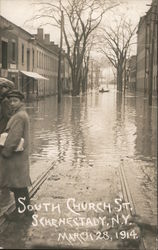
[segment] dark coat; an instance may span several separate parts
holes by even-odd
[[[9,102],[8,98],[3,98],[5,99],[0,100],[0,134],[3,133],[6,128],[8,120],[10,119],[12,112]]]
[[[0,162],[0,186],[2,187],[17,188],[22,188],[31,185],[31,183],[29,171],[29,120],[28,115],[25,110],[24,106],[21,106],[9,120],[6,128],[6,132],[8,132],[8,135],[4,146],[2,150],[1,149]],[[16,152],[14,151],[17,147],[22,137],[24,138],[24,150],[21,152]]]

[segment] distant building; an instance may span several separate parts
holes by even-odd
[[[62,53],[61,71],[61,75],[62,85],[62,92],[66,94],[71,94],[72,92],[72,88],[71,73],[71,69],[67,58],[64,51]]]
[[[58,68],[58,51],[59,49],[57,45],[53,46],[51,44],[50,39],[50,35],[46,33],[44,37],[43,29],[39,28],[35,37],[37,57],[37,61],[36,70],[38,74],[43,75],[43,76],[48,79],[39,80],[38,95],[41,96],[46,96],[54,94],[58,93],[57,92],[57,88]]]
[[[137,58],[136,55],[131,56],[127,61],[126,70],[126,87],[130,90],[136,90],[136,62]]]
[[[88,90],[92,89],[90,90],[94,89],[99,88],[101,74],[100,76],[100,66],[95,60],[91,58],[89,61],[88,79],[88,83],[87,88]],[[102,82],[101,84],[106,84],[106,82]]]
[[[144,94],[148,94],[151,90],[153,95],[157,93],[157,85],[158,81],[157,74],[158,70],[157,57],[157,46],[158,42],[157,38],[158,22],[158,2],[157,0],[153,0],[152,3],[151,7],[145,16],[141,17],[139,24],[137,33],[138,37],[137,54],[137,74],[136,78],[137,78],[136,90],[144,92]]]

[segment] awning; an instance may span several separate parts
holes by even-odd
[[[33,78],[37,80],[43,79],[44,80],[48,80],[50,79],[46,78],[39,74],[35,72],[23,71],[20,72],[27,76]]]

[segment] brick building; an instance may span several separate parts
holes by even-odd
[[[58,68],[58,53],[59,49],[57,45],[53,46],[55,44],[51,42],[50,41],[50,36],[51,35],[47,34],[44,35],[43,29],[39,28],[36,35],[34,35],[36,46],[37,59],[36,70],[37,73],[44,76],[47,79],[39,80],[38,93],[39,96],[45,96],[55,94],[57,93],[57,88]],[[50,44],[52,43],[53,45]]]
[[[137,33],[138,37],[137,42],[138,43],[137,48],[137,81],[136,90],[144,92],[144,94],[147,94],[151,96],[156,94],[157,92],[157,73],[158,69],[157,60],[157,46],[158,40],[157,42],[158,16],[158,2],[157,0],[153,0],[151,6],[151,7],[145,16],[141,17],[139,24]]]
[[[11,79],[12,81],[16,83],[16,87],[18,87],[18,52],[17,54],[18,48],[18,29],[16,34],[13,30],[14,29],[11,23],[5,19],[0,16],[0,75],[1,77],[5,77]]]
[[[26,31],[20,27],[16,25],[4,18],[5,17],[0,16],[0,76],[5,77],[15,82],[16,88],[22,91],[25,95],[27,99],[37,98],[44,96],[57,94],[58,63],[58,58],[59,50],[58,46],[54,44],[54,42],[50,41],[50,34],[44,34],[43,29],[38,29],[36,34],[31,34]],[[63,55],[62,65],[63,63],[62,81],[67,83],[68,88],[70,88],[70,74],[69,66],[64,56]]]

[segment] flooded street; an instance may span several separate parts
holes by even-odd
[[[95,93],[82,97],[77,97],[63,96],[62,104],[57,105],[57,97],[49,97],[36,103],[36,102],[27,105],[27,111],[30,115],[31,127],[31,152],[32,158],[41,157],[47,155],[47,158],[52,152],[56,160],[62,160],[62,151],[65,155],[66,153],[64,147],[68,144],[72,151],[71,160],[80,158],[79,155],[88,155],[93,148],[94,140],[101,140],[101,145],[94,148],[95,153],[97,148],[103,158],[103,154],[115,154],[116,157],[124,157],[128,155],[130,157],[153,161],[156,157],[156,117],[157,111],[156,106],[149,107],[147,103],[147,99],[140,96],[136,96],[129,94],[124,98],[117,94],[115,90],[112,89],[110,93]],[[79,154],[81,147],[83,152]],[[43,145],[46,148],[43,150]],[[91,146],[89,149],[89,142]]]
[[[113,205],[115,198],[121,197],[122,189],[118,171],[119,166],[123,167],[134,202],[134,208],[137,214],[154,224],[156,223],[156,209],[157,185],[156,154],[157,150],[156,145],[156,119],[157,109],[155,104],[152,108],[148,106],[147,99],[139,95],[135,96],[129,92],[125,97],[119,95],[113,87],[109,93],[94,93],[81,97],[77,97],[63,96],[62,103],[58,105],[56,97],[50,97],[27,105],[27,110],[29,114],[31,123],[31,143],[30,158],[32,164],[41,160],[46,159],[56,163],[56,167],[52,171],[46,183],[45,182],[33,199],[33,203],[39,203],[50,202],[61,206],[61,211],[53,211],[53,218],[58,219],[65,216],[69,218],[76,216],[70,210],[66,212],[65,203],[69,198],[73,198],[77,202],[93,202],[93,203],[106,201]],[[34,226],[27,221],[24,225],[17,226],[13,223],[3,235],[0,239],[1,245],[7,248],[22,247],[29,248],[33,241],[43,241],[52,244],[71,244],[67,238],[59,240],[59,233],[63,231],[68,231],[72,232],[75,228],[71,225],[58,227],[56,226],[52,227],[40,225]],[[117,244],[115,240],[94,243],[94,237],[97,233],[95,228],[91,229],[86,224],[86,232],[93,233],[83,242],[79,239],[73,242],[75,246],[82,245],[86,247],[98,247],[98,249],[118,249]],[[82,216],[100,218],[97,210],[80,209],[76,205],[75,212],[78,208]],[[44,216],[45,213],[44,208],[37,212],[39,216]],[[8,233],[12,235],[11,240],[6,243],[4,239],[7,237]],[[75,226],[76,232],[83,232],[83,227]],[[97,231],[102,231],[105,226],[99,224]],[[19,235],[19,239],[15,243],[14,234]]]
[[[37,0],[27,0],[23,1],[15,0],[0,0],[0,111],[0,249],[54,249],[83,250],[98,249],[111,250],[158,250],[157,199],[158,192],[157,167],[157,126],[158,104],[157,96],[158,92],[157,34],[158,26],[158,0],[86,0]]]
[[[156,101],[152,108],[148,106],[147,99],[139,95],[135,96],[129,93],[125,98],[120,96],[113,88],[109,93],[95,93],[82,97],[77,97],[63,96],[62,103],[58,105],[56,97],[50,97],[35,103],[30,103],[27,107],[27,111],[30,115],[31,127],[31,148],[30,153],[32,162],[45,158],[62,163],[63,162],[80,167],[82,167],[86,164],[93,165],[100,162],[107,162],[112,160],[117,163],[120,159],[134,161],[134,167],[141,168],[143,173],[142,180],[148,180],[150,188],[156,187],[156,161],[157,149],[156,145],[157,131],[156,125],[157,119],[157,114]]]

